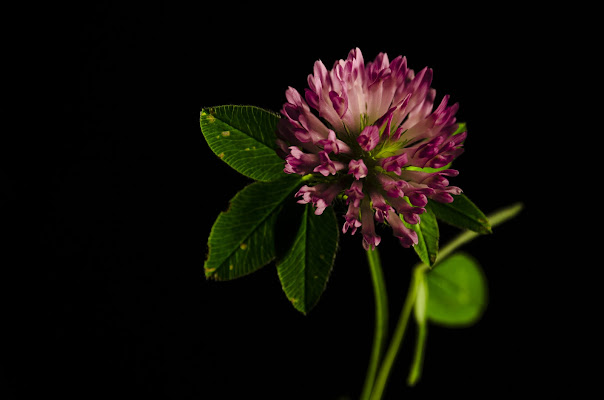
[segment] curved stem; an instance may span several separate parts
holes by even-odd
[[[451,253],[461,246],[479,236],[479,233],[467,230],[464,231],[456,237],[445,246],[439,250],[438,257],[432,268],[441,260],[443,260]],[[516,203],[512,205],[501,209],[487,216],[492,229],[493,228],[514,217],[523,209],[523,203]]]
[[[408,322],[416,301],[419,285],[423,283],[420,278],[425,271],[429,269],[427,265],[420,263],[415,266],[406,299],[392,339],[376,376],[372,382],[374,387],[368,389],[369,373],[362,399],[381,400],[386,384],[402,343]],[[411,385],[415,384],[419,378],[425,348],[426,324],[418,327],[418,341],[413,366],[408,382]],[[451,253],[461,246],[478,236],[476,232],[464,231],[439,251],[438,258],[432,268],[440,261],[444,259]],[[517,203],[491,214],[487,217],[492,228],[516,216],[523,208],[523,203]],[[374,277],[374,287],[376,287],[376,309],[378,293]],[[368,250],[368,257],[371,267],[371,254]],[[374,340],[374,353],[376,350],[376,345]],[[385,289],[381,290],[385,296]],[[375,359],[372,355],[372,364]],[[369,398],[366,394],[369,389]],[[372,278],[374,268],[372,266]],[[379,355],[377,358],[379,363]]]
[[[370,400],[380,400],[382,396],[393,365],[395,361],[401,345],[410,316],[416,300],[418,288],[422,281],[417,278],[429,268],[427,265],[420,263],[415,268],[404,305],[392,339],[377,375]],[[439,251],[438,258],[432,268],[440,261],[444,259],[451,253],[462,245],[478,236],[475,232],[467,231],[462,233]],[[523,203],[517,203],[491,214],[487,217],[491,224],[492,228],[514,217],[523,209]],[[422,356],[426,332],[418,332],[418,338],[420,341],[418,344],[416,358]],[[411,383],[415,383],[418,378],[419,370],[412,372],[410,379]],[[421,360],[418,359],[417,368],[421,366]]]
[[[367,258],[370,269],[374,292],[375,304],[375,327],[371,357],[361,397],[362,400],[367,400],[370,398],[379,364],[382,358],[388,326],[388,311],[387,294],[385,285],[378,251],[376,250],[367,250]]]
[[[427,324],[425,321],[422,323],[417,323],[417,332],[416,345],[414,357],[410,373],[407,381],[409,386],[414,386],[419,380],[421,375],[423,363],[425,355],[425,345],[427,333]]]
[[[379,370],[370,399],[373,400],[380,400],[382,396],[393,365],[395,361],[402,343],[408,322],[416,299],[418,287],[418,279],[413,274],[410,285],[404,305],[392,339],[385,355],[380,369]]]

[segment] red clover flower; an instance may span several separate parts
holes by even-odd
[[[295,196],[300,197],[298,203],[312,203],[317,215],[322,214],[338,195],[343,194],[348,206],[342,231],[354,233],[361,227],[364,249],[375,248],[381,241],[375,230],[375,222],[388,224],[403,247],[408,247],[418,243],[418,234],[403,223],[418,224],[429,198],[439,202],[449,203],[462,189],[450,185],[447,177],[457,176],[459,171],[448,168],[449,164],[462,153],[466,132],[458,133],[455,115],[459,104],[448,105],[449,95],[444,96],[437,108],[433,111],[436,93],[430,86],[432,79],[432,70],[426,67],[416,74],[408,67],[406,58],[399,56],[390,62],[386,53],[380,53],[373,62],[365,63],[360,49],[351,50],[346,60],[337,61],[329,72],[321,61],[316,61],[303,96],[295,89],[289,86],[277,132],[278,154],[285,159],[285,172],[290,174],[313,175],[313,185],[303,185]]]

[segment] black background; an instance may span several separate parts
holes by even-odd
[[[6,195],[12,232],[7,245],[19,255],[14,264],[20,289],[5,304],[9,339],[3,359],[9,393],[18,398],[34,391],[68,398],[131,397],[235,399],[248,398],[327,399],[358,398],[368,362],[373,330],[373,294],[360,236],[342,236],[332,276],[318,306],[306,317],[295,311],[284,296],[273,264],[234,282],[205,281],[203,273],[207,237],[215,217],[248,181],[216,158],[202,138],[198,120],[201,107],[225,104],[250,104],[279,111],[288,85],[303,91],[315,60],[321,59],[328,67],[358,45],[368,62],[383,50],[393,58],[405,54],[412,69],[433,68],[438,100],[445,93],[461,104],[457,119],[468,123],[467,151],[454,164],[461,174],[452,180],[487,213],[522,200],[526,207],[521,216],[464,247],[483,264],[489,283],[489,306],[481,322],[469,329],[447,329],[430,325],[423,378],[416,388],[405,387],[413,342],[412,325],[384,398],[419,398],[444,393],[472,398],[529,391],[543,392],[540,374],[556,363],[542,340],[553,324],[542,313],[554,305],[541,294],[536,271],[543,267],[526,250],[535,248],[539,207],[532,201],[539,175],[533,170],[536,136],[543,128],[543,119],[533,105],[549,81],[546,74],[554,38],[532,27],[536,16],[499,10],[481,11],[473,18],[447,10],[437,20],[433,6],[418,10],[369,3],[347,13],[318,4],[294,4],[290,10],[238,6],[212,7],[201,5],[176,8],[148,1],[143,7],[104,4],[82,9],[59,9],[33,36],[32,63],[25,73],[40,77],[41,84],[26,93],[25,107],[37,118],[20,128],[16,148],[20,155],[7,172],[26,172],[27,178],[11,181]],[[384,230],[380,244],[394,325],[405,295],[415,254],[402,248]],[[444,225],[441,232],[443,243],[457,231]],[[16,280],[5,271],[7,293]]]

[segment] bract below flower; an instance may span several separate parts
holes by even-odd
[[[278,152],[285,160],[284,172],[304,175],[313,174],[312,185],[305,185],[296,194],[299,203],[311,203],[316,207],[315,214],[321,214],[339,194],[345,195],[348,207],[342,232],[350,231],[353,235],[361,227],[364,249],[374,248],[382,241],[375,231],[375,221],[390,225],[393,233],[405,248],[418,243],[417,233],[404,225],[403,220],[410,224],[420,223],[428,198],[445,203],[454,201],[452,195],[462,193],[460,188],[449,185],[448,177],[456,176],[459,172],[446,167],[462,153],[466,132],[458,133],[455,116],[459,104],[448,105],[449,95],[445,95],[434,110],[436,91],[431,88],[432,70],[426,67],[418,73],[407,67],[407,58],[399,56],[391,61],[385,53],[378,54],[374,61],[365,63],[360,49],[351,50],[346,60],[338,60],[329,71],[321,61],[315,62],[313,73],[308,76],[308,87],[303,96],[294,88],[288,88],[277,133]]]

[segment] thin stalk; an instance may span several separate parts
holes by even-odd
[[[381,367],[378,372],[370,399],[373,400],[380,400],[382,396],[393,365],[395,361],[402,343],[411,313],[413,310],[418,288],[418,279],[413,275],[404,305],[391,341],[383,360]]]
[[[414,357],[410,373],[407,381],[409,386],[414,386],[419,380],[421,375],[424,357],[425,355],[425,345],[427,333],[427,324],[425,321],[422,323],[417,323],[417,330],[416,345]]]
[[[403,308],[392,339],[385,355],[383,361],[376,378],[370,400],[381,400],[386,384],[402,343],[407,325],[416,300],[419,285],[421,282],[417,277],[426,271],[429,267],[420,263],[414,268],[414,272]],[[479,236],[475,232],[465,231],[450,242],[439,251],[438,258],[432,268],[441,260],[445,259],[448,255],[464,244]],[[499,210],[487,217],[492,228],[514,217],[523,209],[523,203],[517,203]],[[425,344],[426,332],[425,328],[417,333],[419,342],[416,351],[414,364],[414,368],[411,372],[409,383],[414,384],[419,378],[419,374],[421,371],[421,366]]]
[[[479,234],[475,232],[467,230],[460,234],[445,246],[439,250],[437,261],[432,267],[441,260],[444,260],[448,255],[461,246],[479,236]],[[523,203],[516,203],[512,205],[499,210],[487,216],[491,226],[493,228],[514,217],[523,209]]]
[[[374,292],[375,304],[375,327],[371,357],[361,397],[362,400],[369,400],[371,394],[379,364],[383,354],[385,344],[385,340],[388,329],[388,308],[387,295],[379,254],[376,248],[375,250],[367,250],[367,258],[371,274]]]

